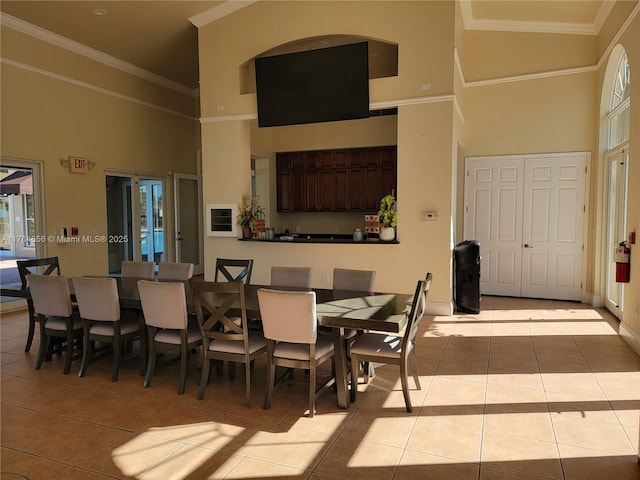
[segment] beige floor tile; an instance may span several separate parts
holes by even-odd
[[[278,430],[267,435],[249,452],[248,457],[254,459],[272,462],[302,470],[313,470],[317,464],[331,446],[336,437],[328,434],[292,427],[294,428]]]
[[[162,438],[144,434],[130,434],[125,441],[120,442],[117,446],[113,447],[110,452],[103,451],[104,454],[110,453],[114,467],[123,475],[136,478],[140,478],[148,471],[152,469],[165,459],[169,457],[175,452],[182,448],[182,443],[169,441]],[[104,460],[102,464],[107,464]]]
[[[561,457],[566,480],[582,480],[586,479],[593,480],[637,480],[640,476],[640,466],[637,455],[619,455],[577,447],[564,445],[559,445],[559,449]]]
[[[108,480],[112,478],[93,472],[77,468],[74,468],[70,470],[57,477],[57,480]]]
[[[467,462],[478,462],[480,458],[480,449],[482,432],[476,429],[466,428],[444,423],[441,423],[419,419],[410,437],[406,449],[415,451],[459,460]]]
[[[276,423],[244,417],[230,415],[226,415],[210,425],[207,429],[190,439],[188,443],[201,447],[216,451],[220,451],[237,456],[247,456],[269,433],[274,431],[277,427]]]
[[[244,458],[189,445],[185,445],[161,461],[149,471],[144,474],[141,478],[145,480],[169,480],[198,479],[221,479],[226,477]]]
[[[555,442],[555,438],[552,424],[549,412],[546,409],[546,405],[532,408],[525,407],[519,411],[515,411],[511,406],[499,405],[487,405],[484,421],[484,431],[507,434],[535,439],[550,442]]]
[[[376,443],[371,443],[348,438],[339,437],[332,446],[316,468],[315,473],[330,475],[344,479],[391,480],[403,453],[403,449]]]
[[[37,456],[24,453],[19,453],[7,459],[3,459],[1,467],[2,472],[19,474],[31,480],[37,480],[54,479],[71,468],[69,465]]]
[[[482,450],[482,464],[494,468],[511,471],[538,475],[545,478],[562,479],[563,474],[555,442],[549,442],[536,439],[485,431],[483,435]]]
[[[293,468],[275,463],[266,462],[250,458],[244,458],[227,474],[225,478],[235,480],[243,480],[259,477],[267,478],[270,480],[303,480],[309,478],[310,472]],[[258,475],[256,472],[260,472]]]
[[[624,455],[637,453],[622,426],[610,423],[606,423],[577,418],[570,418],[566,416],[551,415],[558,444],[567,445],[586,448]]]
[[[403,455],[393,480],[422,480],[427,478],[436,479],[475,480],[478,478],[479,466],[477,463],[467,463],[449,459],[442,457],[406,450]]]
[[[502,404],[520,404],[524,403],[533,404],[542,404],[546,403],[545,392],[540,388],[532,387],[532,388],[491,383],[487,387],[486,402],[491,405]]]
[[[347,424],[341,432],[341,436],[353,439],[375,443],[379,443],[395,447],[404,448],[408,438],[416,422],[416,417],[412,416],[407,416],[405,412],[382,412],[371,409],[361,409],[352,415]]]
[[[428,397],[445,397],[451,400],[453,404],[458,404],[462,403],[469,404],[481,404],[484,402],[486,393],[486,386],[485,382],[464,380],[457,377],[449,376],[444,376],[438,375],[433,381],[428,393]]]

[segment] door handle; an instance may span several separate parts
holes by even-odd
[[[525,243],[523,246],[525,248],[532,248],[534,247],[530,245]]]

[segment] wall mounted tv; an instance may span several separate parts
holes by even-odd
[[[260,58],[255,58],[256,85],[259,127],[266,127],[368,118],[369,114],[369,101],[368,46],[367,42],[352,44]]]

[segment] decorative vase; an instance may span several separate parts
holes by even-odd
[[[380,227],[379,236],[380,240],[383,241],[388,241],[386,242],[393,241],[395,238],[395,229],[392,227]]]
[[[243,226],[242,224],[242,238],[245,239],[250,239],[252,238],[252,234],[250,226],[248,224],[244,224]]]

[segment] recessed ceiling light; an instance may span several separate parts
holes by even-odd
[[[103,16],[107,13],[105,9],[99,8],[98,8],[94,10],[95,15],[99,16]]]

